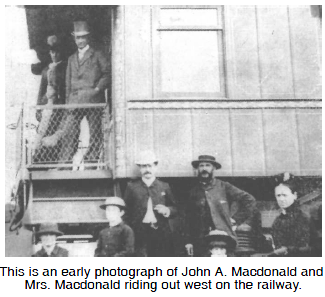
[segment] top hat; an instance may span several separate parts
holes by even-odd
[[[101,210],[102,209],[106,209],[106,207],[110,205],[114,205],[119,207],[124,208],[126,207],[124,200],[122,198],[114,196],[115,197],[109,197],[105,200],[104,204],[100,205]]]
[[[59,236],[64,234],[62,232],[58,230],[58,224],[54,223],[43,223],[42,225],[41,223],[39,230],[36,234],[38,236],[40,236],[46,234],[53,234]]]
[[[198,168],[199,164],[199,163],[203,162],[207,162],[213,164],[217,170],[218,169],[219,169],[223,166],[217,162],[216,161],[215,157],[208,155],[200,155],[197,160],[192,161],[192,166],[196,169]]]
[[[90,34],[90,32],[88,24],[86,21],[78,21],[74,22],[74,31],[72,33],[73,36],[84,36]]]
[[[224,247],[228,249],[233,249],[235,248],[237,244],[236,239],[231,236],[226,232],[221,230],[213,230],[209,232],[209,233],[205,238],[208,243],[211,244],[216,245],[214,246]]]
[[[158,160],[154,153],[151,151],[145,151],[141,152],[135,163],[137,165],[141,165],[152,164],[158,162]]]

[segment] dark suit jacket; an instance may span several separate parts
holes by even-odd
[[[214,178],[210,184],[204,185],[199,182],[196,185],[190,192],[187,204],[186,216],[188,237],[187,239],[188,243],[192,243],[197,240],[201,241],[208,233],[210,228],[214,229],[215,228],[226,232],[231,236],[235,238],[236,236],[232,229],[232,225],[230,219],[232,217],[236,221],[237,225],[244,223],[251,225],[256,205],[255,198],[246,192],[226,182]],[[233,203],[237,203],[238,209],[234,214],[231,214],[231,207]]]
[[[83,59],[79,62],[78,51],[69,57],[66,75],[66,94],[67,104],[101,103],[105,103],[105,90],[108,86],[109,82],[109,65],[103,53],[90,47],[84,55]],[[95,91],[96,87],[100,89],[99,93]]]
[[[58,88],[57,93],[57,99],[52,103],[57,104],[65,104],[65,77],[66,73],[67,63],[66,61],[62,61],[57,67],[55,80]],[[42,71],[41,76],[42,74],[39,92],[38,94],[37,105],[44,105],[48,103],[48,100],[46,96],[48,81],[47,73],[49,69],[47,65]]]
[[[147,211],[147,207],[149,196],[152,200],[153,208],[154,209],[156,205],[161,204],[167,206],[170,210],[170,218],[176,215],[177,211],[174,198],[170,188],[168,184],[156,179],[149,188],[140,178],[139,180],[133,181],[128,184],[124,197],[126,204],[126,219],[129,225],[131,226],[135,233],[136,239],[136,243],[142,240],[145,230],[142,222]],[[171,230],[169,224],[168,219],[155,211],[154,212],[157,219],[158,229],[167,235],[171,235]]]
[[[134,250],[134,233],[132,229],[127,225],[123,222],[122,222],[116,226],[110,227],[105,228],[100,232],[96,250],[95,251],[95,257],[120,257],[133,256]]]

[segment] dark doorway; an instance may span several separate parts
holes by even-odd
[[[30,48],[36,50],[38,57],[42,62],[46,62],[49,59],[46,47],[46,40],[48,35],[57,34],[66,46],[66,51],[68,55],[71,55],[76,49],[73,38],[71,34],[73,30],[73,22],[79,20],[86,20],[90,26],[93,45],[107,53],[109,59],[110,59],[111,45],[111,18],[113,6],[108,6],[98,5],[90,6],[56,5],[50,5],[46,6],[25,6],[27,19]]]

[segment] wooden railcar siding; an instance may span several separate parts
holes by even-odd
[[[265,153],[265,146],[263,128],[263,110],[248,110],[230,110],[231,134],[231,139],[233,148],[232,152],[233,166],[233,175],[238,176],[244,176],[248,174],[258,176],[262,176],[266,174]]]
[[[192,153],[193,151],[192,159],[203,153],[203,149],[208,153],[215,155],[220,160],[222,160],[222,171],[217,172],[220,175],[233,175],[232,141],[230,137],[231,133],[231,125],[229,119],[229,109],[221,110],[213,109],[209,110],[200,109],[196,110],[192,110],[192,118],[193,148]],[[189,161],[186,162],[190,165]]]
[[[225,32],[226,62],[227,70],[226,69],[228,98],[245,99],[261,99],[261,93],[259,71],[259,59],[256,17],[256,10],[254,6],[246,6],[242,7],[234,6],[228,6],[224,8],[225,18]]]
[[[301,175],[321,175],[322,171],[322,110],[306,110],[296,110],[297,125],[298,131],[299,149],[300,157]]]
[[[216,173],[220,176],[267,176],[289,171],[297,175],[321,175],[321,112],[317,110],[264,109],[238,110],[234,109],[212,110],[197,109],[177,110],[168,109],[166,110],[134,110],[129,112],[128,125],[130,129],[127,140],[128,145],[127,176],[133,176],[138,174],[134,164],[138,152],[144,149],[153,149],[160,160],[159,175],[169,177],[192,176],[194,171],[189,163],[200,154],[204,153],[215,154],[223,167]]]
[[[290,41],[288,17],[287,6],[280,6],[275,8],[263,7],[256,10],[257,22],[258,45],[260,69],[260,81],[262,97],[264,99],[287,99],[294,98],[294,91],[292,70]]]
[[[292,62],[295,96],[296,99],[317,98],[321,98],[322,91],[321,68],[322,47],[321,32],[321,25],[320,18],[310,18],[310,14],[309,7],[300,8],[295,6],[293,7],[289,6],[288,11],[288,15],[290,27],[291,53],[291,58]]]
[[[174,102],[176,98],[169,98],[165,102],[155,97],[155,52],[152,23],[155,15],[149,6],[125,6],[119,9],[121,20],[116,24],[124,29],[115,28],[122,34],[119,39],[123,43],[124,51],[115,53],[123,62],[118,69],[120,77],[126,79],[119,92],[125,91],[124,106],[120,97],[116,112],[118,119],[124,118],[125,130],[118,130],[121,145],[119,149],[125,151],[125,158],[117,158],[117,177],[131,177],[137,174],[134,162],[139,151],[146,149],[154,149],[161,161],[159,175],[168,177],[179,176],[190,176],[194,174],[189,162],[202,153],[215,154],[224,167],[216,173],[221,176],[266,176],[288,171],[298,175],[321,175],[321,110],[320,105],[302,107],[300,99],[321,99],[321,30],[319,18],[311,18],[309,6],[224,6],[223,11],[223,34],[226,89],[226,100],[235,104],[238,100],[256,100],[256,106],[250,105],[248,110],[234,107],[211,107],[208,102],[200,104],[202,98],[191,99],[199,103],[194,107],[187,102]],[[262,102],[280,102],[281,106],[267,106]],[[169,101],[177,103],[172,108]]]
[[[226,84],[226,97],[230,99],[268,99],[272,100],[285,99],[321,99],[321,27],[319,18],[310,17],[310,6],[225,6],[223,35]],[[153,41],[158,33],[152,29],[152,19],[157,14],[152,14],[150,6],[125,6],[125,62],[126,96],[128,100],[146,100],[154,99],[154,87],[158,78],[154,77],[156,50]]]
[[[152,66],[153,68],[152,59],[151,28],[151,13],[150,6],[131,6],[131,8],[125,7],[125,57],[126,91],[126,96],[128,100],[135,100],[152,99]]]

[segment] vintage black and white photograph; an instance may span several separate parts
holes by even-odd
[[[5,257],[322,257],[322,5],[182,5],[18,5],[5,7],[5,125],[6,179],[5,216]]]

